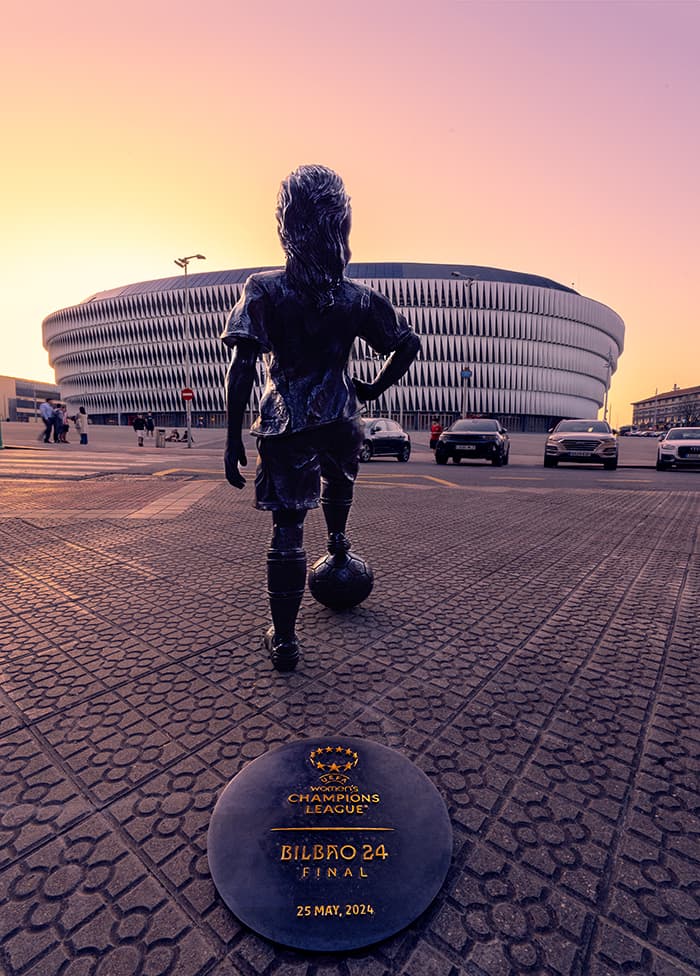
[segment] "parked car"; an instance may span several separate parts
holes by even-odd
[[[476,459],[487,460],[496,466],[508,464],[510,444],[508,434],[497,419],[458,419],[440,435],[435,448],[435,460],[437,464],[446,464],[450,457],[455,465],[465,459],[472,460]]]
[[[602,464],[606,470],[615,470],[618,464],[618,447],[617,440],[608,423],[604,421],[582,419],[584,420],[562,420],[549,433],[545,444],[544,467],[554,467],[561,462],[592,464]]]
[[[380,418],[363,418],[364,439],[360,454],[360,461],[364,462],[369,461],[372,457],[385,456],[392,456],[403,462],[408,462],[411,451],[411,443],[409,435],[403,430],[399,423],[392,420]]]
[[[660,439],[657,449],[656,470],[666,470],[674,466],[680,467],[700,465],[700,427],[676,427],[668,430]]]

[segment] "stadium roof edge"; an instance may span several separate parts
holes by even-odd
[[[462,277],[485,281],[493,281],[547,288],[575,294],[580,294],[573,289],[542,276],[483,266],[468,265],[402,262],[351,262],[346,269],[348,278],[373,279],[421,279],[450,278],[455,271],[457,278]],[[184,274],[139,282],[95,293],[78,304],[159,291],[170,291],[184,288]],[[274,270],[275,266],[260,267],[191,273],[187,276],[190,287],[201,287],[243,283],[251,274],[259,271]]]

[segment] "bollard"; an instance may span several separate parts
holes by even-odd
[[[156,430],[155,447],[158,448],[165,448],[165,436],[166,432],[165,429],[159,428]]]

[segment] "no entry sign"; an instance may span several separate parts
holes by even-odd
[[[194,393],[192,389],[188,387],[184,387],[181,392],[181,396],[183,401],[192,401],[194,397]]]

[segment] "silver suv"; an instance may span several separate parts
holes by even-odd
[[[589,464],[602,464],[606,470],[615,470],[618,464],[618,448],[617,439],[607,421],[585,420],[562,420],[550,431],[545,444],[544,467],[554,467],[561,462],[567,462]]]

